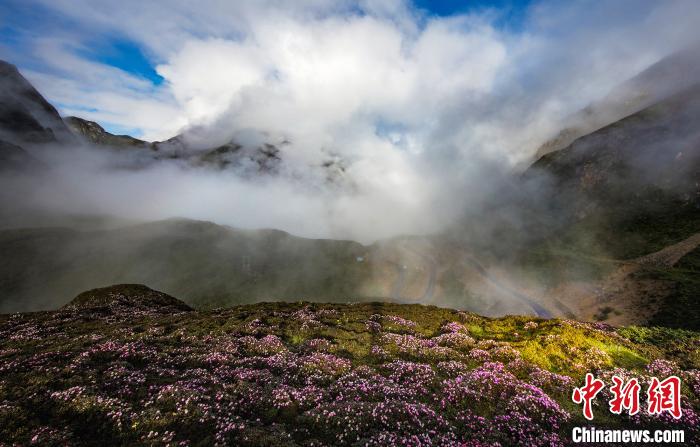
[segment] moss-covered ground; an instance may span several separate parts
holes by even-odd
[[[643,383],[652,376],[672,372],[683,377],[683,419],[612,416],[602,393],[595,407],[595,426],[683,427],[687,437],[698,437],[697,415],[700,386],[700,333],[662,328],[615,328],[602,324],[514,316],[495,319],[438,307],[377,303],[348,304],[266,303],[200,312],[158,307],[151,299],[146,306],[133,306],[138,298],[88,301],[84,298],[61,311],[0,316],[0,439],[10,443],[48,445],[431,445],[568,445],[571,426],[585,425],[580,406],[570,401],[573,387],[581,384],[586,371],[608,379],[612,374],[639,377]],[[109,292],[113,299],[145,291],[124,285]]]

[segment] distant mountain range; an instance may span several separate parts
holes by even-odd
[[[365,301],[378,298],[446,305],[493,315],[508,313],[535,313],[541,316],[563,315],[621,323],[660,323],[673,326],[700,327],[700,274],[700,237],[700,87],[689,80],[698,79],[699,67],[681,56],[665,59],[623,85],[614,93],[578,114],[554,141],[545,143],[540,156],[523,175],[512,180],[498,200],[445,233],[433,236],[397,238],[366,246],[354,242],[304,239],[274,230],[244,231],[204,222],[175,220],[101,228],[55,228],[55,223],[0,230],[0,290],[0,312],[56,308],[83,290],[115,283],[144,283],[181,298],[194,307],[213,307],[267,300]],[[276,175],[285,162],[283,142],[246,145],[233,141],[214,148],[189,146],[186,134],[161,142],[148,142],[124,135],[112,135],[98,124],[76,117],[63,118],[9,63],[0,63],[0,77],[5,88],[0,94],[0,170],[30,174],[48,167],[30,149],[37,145],[82,144],[120,154],[137,165],[175,159],[192,167],[206,169],[236,169],[240,175]],[[342,165],[318,161],[332,175],[342,174]]]
[[[216,169],[237,168],[243,174],[275,173],[281,162],[281,151],[279,147],[289,143],[283,140],[279,143],[268,142],[252,145],[231,141],[225,144],[209,148],[190,143],[187,135],[177,135],[165,141],[149,142],[126,135],[113,135],[97,123],[77,117],[62,118],[54,107],[23,77],[15,66],[0,60],[0,80],[4,88],[0,92],[0,169],[18,167],[34,161],[26,152],[26,146],[41,144],[88,144],[119,151],[132,150],[138,153],[138,157],[130,160],[134,167],[156,162],[163,159],[181,160],[191,166]]]
[[[149,142],[137,139],[127,135],[115,135],[106,131],[97,123],[77,117],[68,117],[63,120],[67,125],[78,137],[91,144],[119,150],[139,150],[142,156],[145,152],[151,161],[156,161],[160,159],[183,159],[193,166],[223,169],[232,167],[243,168],[248,172],[254,174],[275,173],[281,160],[280,150],[275,144],[265,143],[251,147],[233,141],[213,148],[196,149],[187,144],[185,135],[178,135],[163,142]]]

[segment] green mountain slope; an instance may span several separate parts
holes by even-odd
[[[602,249],[613,258],[622,259],[637,257],[660,249],[700,231],[700,109],[700,86],[696,86],[655,105],[579,139],[566,148],[543,156],[524,174],[527,181],[543,176],[548,183],[544,199],[548,204],[553,217],[558,218],[563,224],[555,238],[584,252],[591,249]]]
[[[35,310],[52,308],[64,304],[79,291],[115,283],[149,283],[166,292],[181,297],[195,307],[215,307],[266,300],[339,300],[362,299],[361,288],[369,276],[369,266],[356,258],[366,255],[367,248],[353,242],[303,239],[275,230],[244,231],[197,221],[171,220],[109,230],[95,231],[81,231],[57,228],[6,230],[0,232],[0,250],[4,255],[0,263],[0,311]]]
[[[642,262],[645,256],[673,246],[695,248],[700,227],[700,87],[696,85],[641,111],[576,140],[567,148],[544,155],[523,176],[523,183],[539,196],[534,199],[527,198],[520,204],[522,215],[529,217],[533,236],[517,246],[515,263],[548,287],[544,295],[555,297],[566,304],[578,318],[660,324],[698,329],[700,313],[695,300],[697,268],[691,260],[697,255],[681,250],[685,261],[662,264]]]

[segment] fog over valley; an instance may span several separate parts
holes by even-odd
[[[35,8],[58,15],[73,27],[49,26],[43,39],[19,33],[26,51],[5,45],[0,55],[12,63],[2,64],[2,176],[0,186],[4,251],[18,255],[4,267],[3,281],[12,292],[1,302],[5,311],[52,308],[85,289],[120,282],[146,283],[205,307],[264,300],[369,300],[378,298],[445,305],[495,315],[518,313],[615,318],[610,302],[625,301],[624,322],[654,319],[661,302],[677,292],[617,272],[617,263],[648,255],[690,238],[683,253],[693,251],[698,224],[698,138],[697,124],[700,45],[692,25],[700,13],[694,2],[615,2],[591,9],[588,2],[533,2],[511,23],[508,9],[477,8],[440,16],[407,2],[310,2],[292,6],[274,2],[211,4],[194,12],[187,2],[175,2],[167,11],[136,2],[120,7],[73,2],[36,2]],[[95,52],[107,45],[137,54],[151,65],[127,68],[95,57]],[[618,289],[652,288],[630,305],[624,291],[602,299],[612,279]],[[99,28],[108,34],[91,45],[85,39]],[[7,9],[25,15],[29,7],[12,3]],[[194,17],[207,31],[194,32]]]

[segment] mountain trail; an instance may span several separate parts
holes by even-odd
[[[680,261],[685,256],[700,246],[700,231],[682,241],[664,248],[656,252],[637,258],[634,262],[641,265],[666,268],[672,267]]]

